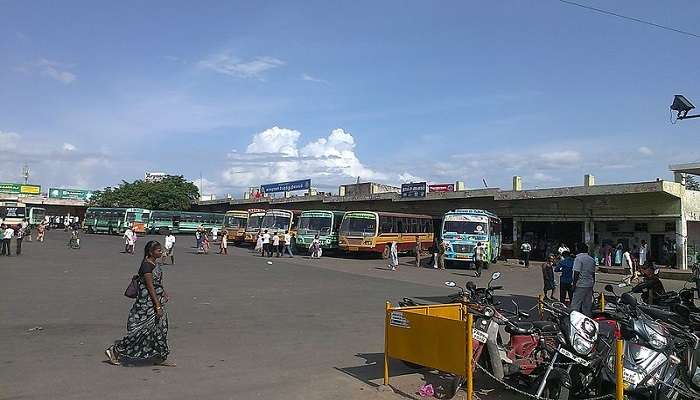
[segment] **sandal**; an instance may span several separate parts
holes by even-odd
[[[114,346],[110,346],[105,350],[105,354],[108,358],[108,362],[113,365],[120,365],[118,358],[114,350]]]

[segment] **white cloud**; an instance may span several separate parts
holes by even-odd
[[[577,163],[581,161],[581,154],[578,152],[570,150],[563,151],[553,152],[548,152],[544,153],[540,156],[542,160],[552,163],[560,163],[569,165]]]
[[[537,172],[532,175],[532,179],[535,181],[540,182],[555,182],[559,180],[559,179],[551,175],[540,172]]]
[[[75,151],[78,149],[73,144],[67,143],[63,143],[62,149],[65,151]]]
[[[41,74],[64,84],[69,84],[73,82],[77,79],[76,75],[66,69],[70,66],[65,64],[45,59],[42,59],[37,62],[37,65],[41,72]]]
[[[301,79],[305,81],[307,81],[319,83],[329,83],[326,80],[314,77],[306,73],[304,73],[301,75]]]
[[[0,150],[5,151],[13,150],[17,148],[17,145],[21,137],[16,133],[12,132],[6,132],[0,131]]]
[[[242,61],[232,55],[230,51],[225,51],[211,56],[199,62],[198,65],[202,68],[208,69],[219,73],[234,77],[245,79],[254,79],[263,80],[263,74],[268,71],[285,65],[285,62],[276,58],[267,56],[257,57],[248,61]]]
[[[423,182],[427,181],[426,179],[413,175],[407,172],[398,175],[398,177],[399,181],[403,183],[418,182]]]
[[[644,146],[642,146],[638,148],[638,152],[643,155],[653,155],[653,151],[648,147]]]
[[[315,178],[325,185],[333,185],[358,176],[365,180],[372,179],[384,179],[385,175],[368,168],[361,162],[355,153],[355,141],[353,135],[341,129],[334,129],[328,136],[300,145],[301,132],[287,128],[273,127],[253,136],[252,142],[248,145],[245,154],[234,151],[227,155],[232,165],[221,175],[226,184],[237,187],[244,187],[266,183],[308,178]]]

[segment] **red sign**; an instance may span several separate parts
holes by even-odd
[[[453,192],[455,188],[455,184],[433,184],[435,185],[430,185],[428,186],[429,192]]]

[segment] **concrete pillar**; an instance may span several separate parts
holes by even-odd
[[[593,252],[595,233],[595,222],[592,219],[584,221],[584,243],[586,243],[589,248],[589,253]]]
[[[587,187],[594,186],[595,184],[595,178],[594,176],[590,174],[586,174],[585,176],[584,174],[584,186]]]
[[[465,185],[463,181],[456,181],[455,184],[455,191],[464,191],[465,189]]]
[[[345,185],[341,185],[340,187],[339,185],[339,196],[341,196],[341,197],[346,195],[346,189]]]
[[[513,179],[513,191],[521,191],[522,189],[522,177],[518,176],[514,176]]]
[[[674,181],[677,183],[679,183],[685,186],[686,182],[686,174],[684,173],[678,172],[674,172]]]
[[[684,215],[680,218],[676,219],[676,255],[678,268],[682,270],[687,270],[688,268],[687,259],[688,255],[687,246],[687,238],[688,234],[687,225],[687,221]]]
[[[513,253],[516,258],[520,258],[520,249],[521,241],[519,236],[522,232],[522,223],[519,219],[514,217],[513,220]]]

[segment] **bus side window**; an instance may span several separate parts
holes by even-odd
[[[385,233],[391,233],[393,229],[393,218],[389,216],[380,216],[380,234]]]

